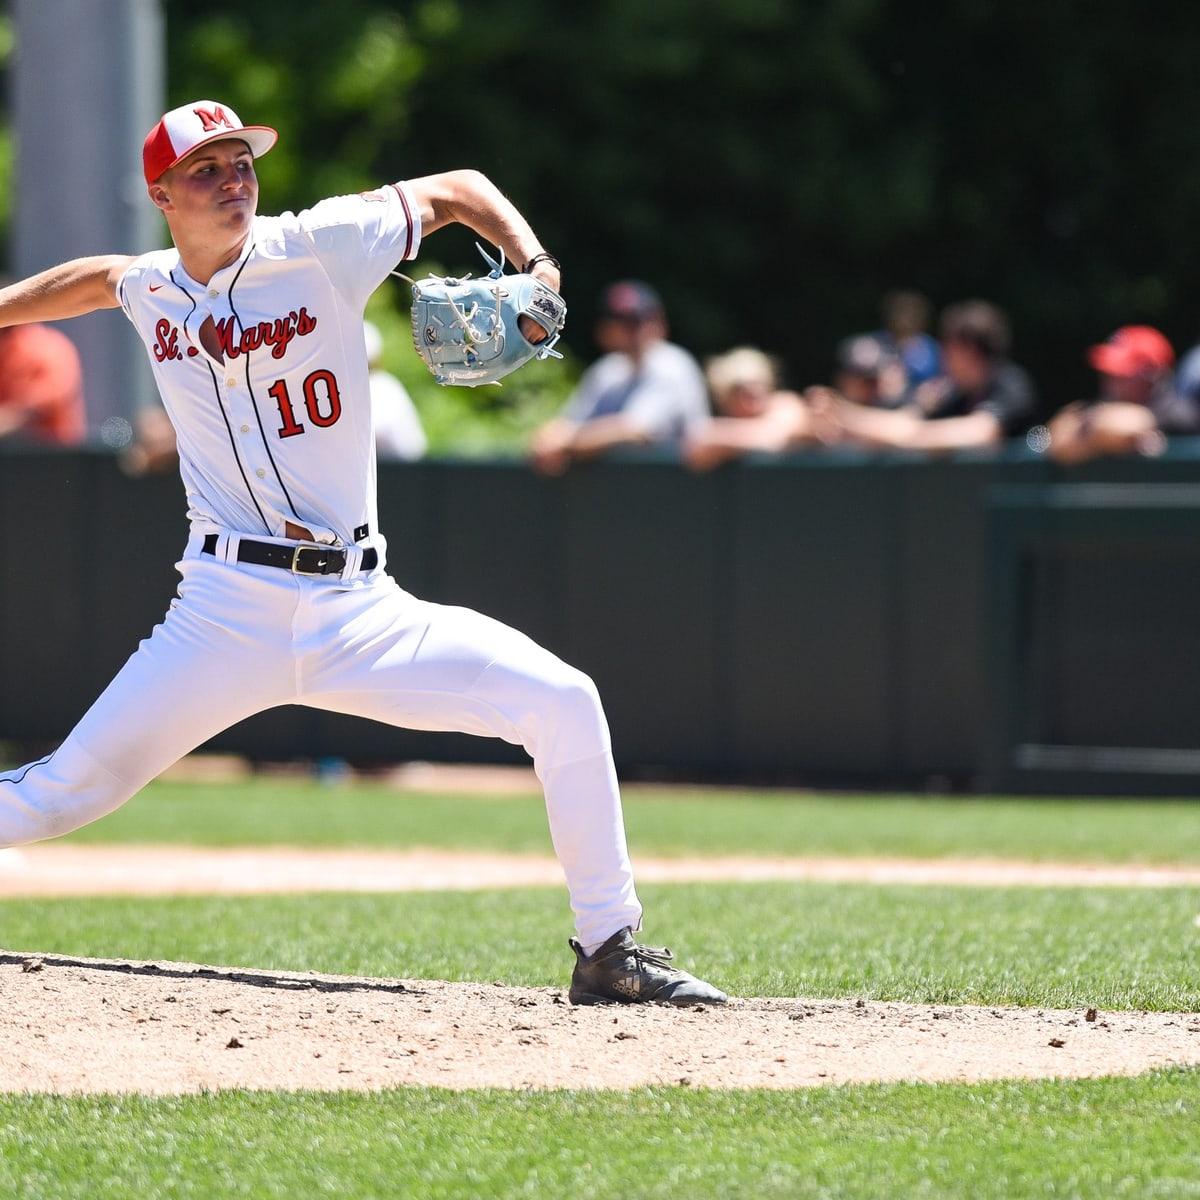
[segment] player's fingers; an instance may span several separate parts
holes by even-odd
[[[527,315],[523,314],[519,318],[518,323],[519,329],[529,342],[536,344],[544,340],[548,335],[548,330]]]

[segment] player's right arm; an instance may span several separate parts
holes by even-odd
[[[502,249],[508,260],[519,268],[545,253],[542,244],[523,215],[489,178],[475,170],[455,170],[407,181],[417,202],[423,237],[451,223],[461,223]],[[535,264],[531,273],[556,292],[562,288],[558,264],[545,256]],[[538,343],[548,336],[548,331],[525,313],[518,320],[519,328],[531,342]]]
[[[135,257],[120,255],[104,255],[74,259],[29,277],[0,290],[0,327],[36,322],[54,321],[82,315],[96,310],[118,307],[117,283]]]

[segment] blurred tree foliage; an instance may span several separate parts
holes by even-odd
[[[797,386],[827,377],[836,340],[876,325],[880,295],[892,286],[916,287],[938,306],[974,295],[996,300],[1014,319],[1014,356],[1033,370],[1051,407],[1091,389],[1082,350],[1124,322],[1157,323],[1182,350],[1200,336],[1200,257],[1194,215],[1200,208],[1200,134],[1192,112],[1200,10],[1159,0],[1005,0],[604,0],[556,8],[514,0],[338,0],[337,5],[303,5],[291,0],[209,0],[203,5],[166,0],[170,103],[201,95],[228,98],[246,119],[275,124],[283,136],[261,168],[264,212],[379,182],[461,166],[482,168],[515,199],[565,266],[569,361],[531,366],[503,390],[436,389],[406,350],[407,288],[399,281],[380,290],[371,311],[389,336],[391,365],[411,384],[439,450],[513,449],[529,427],[561,402],[580,363],[593,356],[590,328],[596,293],[611,278],[628,275],[651,280],[665,295],[676,338],[702,355],[750,341],[783,357]],[[450,229],[433,240],[413,269],[476,269],[471,237]]]
[[[246,121],[271,124],[280,131],[280,142],[260,166],[261,212],[298,208],[328,195],[357,191],[387,181],[479,162],[450,142],[418,165],[408,137],[430,111],[420,92],[446,73],[444,33],[458,18],[456,4],[391,5],[368,0],[340,0],[336,7],[258,0],[251,6],[218,0],[204,7],[167,0],[168,104],[203,96],[227,99]],[[532,363],[499,388],[439,388],[411,349],[407,283],[393,278],[375,294],[367,313],[385,336],[384,364],[404,381],[420,411],[433,453],[464,455],[519,453],[530,430],[559,409],[580,367],[575,357]],[[413,263],[399,265],[406,274],[450,271],[479,273],[484,267],[471,238],[458,231],[439,234]],[[442,100],[449,108],[464,102],[461,80],[454,80]],[[470,102],[478,112],[491,101],[481,89]],[[536,204],[527,205],[535,227],[545,228]],[[498,169],[494,175],[502,187],[509,183]]]

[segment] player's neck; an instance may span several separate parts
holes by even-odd
[[[174,241],[184,269],[192,279],[201,284],[207,284],[215,274],[236,262],[242,254],[248,235],[247,231],[234,243],[223,246],[215,245],[207,239],[193,243],[176,235]]]

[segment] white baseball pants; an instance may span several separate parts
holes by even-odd
[[[152,631],[58,749],[43,760],[0,775],[0,846],[20,845],[64,834],[113,811],[174,762],[232,724],[273,706],[297,704],[369,718],[401,727],[496,736],[526,747],[543,788],[554,849],[564,871],[579,937],[585,946],[597,945],[624,926],[640,927],[642,909],[635,892],[607,723],[593,681],[518,631],[475,611],[419,601],[382,572],[344,582],[336,577],[296,575],[278,568],[225,562],[200,552],[200,537],[194,536],[179,567],[183,580],[163,622]]]

